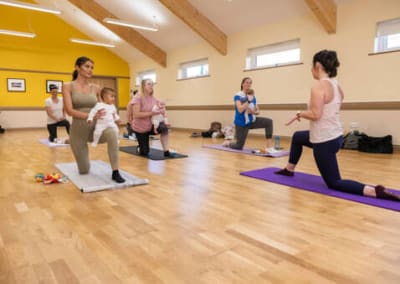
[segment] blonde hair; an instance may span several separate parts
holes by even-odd
[[[150,79],[143,79],[141,82],[141,94],[144,95],[145,93],[145,86],[148,81],[152,82],[152,83],[154,82]],[[153,92],[149,95],[152,95],[154,93],[154,89]]]

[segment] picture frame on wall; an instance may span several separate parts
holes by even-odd
[[[25,92],[26,90],[26,88],[25,79],[17,78],[7,78],[7,91],[10,92]]]
[[[50,85],[56,85],[58,89],[58,93],[61,93],[62,92],[62,88],[63,82],[62,80],[46,80],[46,93],[50,93]]]

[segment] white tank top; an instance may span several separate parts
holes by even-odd
[[[315,121],[310,121],[310,143],[320,143],[324,142],[329,141],[343,135],[343,131],[342,126],[340,120],[340,111],[341,103],[342,99],[340,94],[338,84],[336,79],[326,78],[320,79],[329,81],[333,88],[333,97],[331,101],[323,106],[322,115],[319,120]]]

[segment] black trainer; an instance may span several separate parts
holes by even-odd
[[[112,180],[116,181],[117,183],[121,183],[125,182],[125,181],[124,177],[123,179],[118,170],[114,170],[112,174]]]

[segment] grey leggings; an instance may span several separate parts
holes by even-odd
[[[231,142],[230,144],[230,148],[241,150],[243,149],[248,133],[249,129],[257,129],[264,128],[265,130],[265,136],[268,140],[272,138],[273,130],[273,123],[272,119],[263,117],[257,117],[255,122],[247,126],[243,127],[237,125],[235,126],[236,134],[235,133],[236,138],[236,142]]]
[[[89,126],[86,120],[73,118],[70,131],[70,145],[77,163],[78,169],[80,174],[86,174],[89,172],[90,166],[88,146],[88,142],[92,142],[94,129],[95,124]],[[112,128],[108,128],[104,130],[100,138],[99,143],[103,143],[107,142],[108,154],[112,169],[118,169],[119,165],[118,144],[118,136],[116,132]]]

